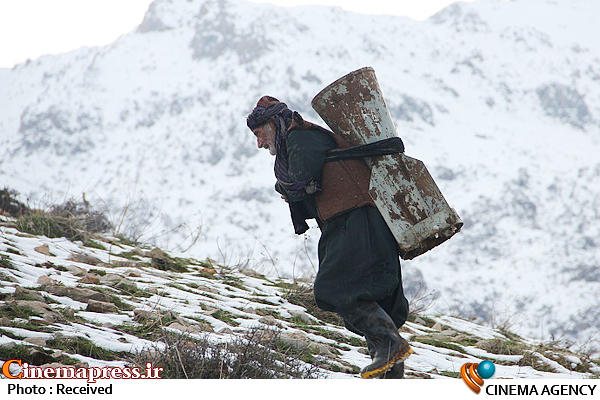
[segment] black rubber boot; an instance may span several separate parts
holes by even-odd
[[[373,362],[361,370],[361,377],[365,379],[375,378],[380,376],[393,367],[396,363],[404,361],[412,352],[407,341],[402,338],[398,333],[397,329],[389,315],[374,301],[362,301],[355,309],[343,316],[348,322],[365,336]]]
[[[391,367],[388,371],[383,374],[380,378],[385,379],[403,379],[404,377],[404,362],[402,361],[398,362]]]
[[[377,377],[383,379],[404,379],[404,362],[400,361],[393,365],[389,370]],[[375,347],[369,339],[366,339],[367,343],[367,347],[372,360],[375,358]]]
[[[393,365],[389,370],[377,377],[383,379],[404,379],[404,362],[400,361]],[[375,358],[375,349],[373,344],[367,338],[367,344],[368,350],[372,360]]]

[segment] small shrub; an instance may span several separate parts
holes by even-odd
[[[461,376],[460,372],[450,371],[443,371],[439,373],[441,374],[440,375],[449,377],[454,378],[461,378]]]
[[[137,253],[133,251],[125,251],[127,252],[115,253],[114,254],[114,255],[119,257],[134,261],[142,261]]]
[[[514,340],[498,338],[487,340],[479,344],[482,349],[494,354],[513,355],[521,355],[525,353],[525,347],[523,343]]]
[[[88,202],[87,202],[83,196],[83,202],[77,202],[73,199],[68,200],[62,204],[58,205],[53,205],[50,210],[49,214],[60,217],[77,220],[84,231],[92,233],[98,233],[105,232],[111,229],[112,225],[107,218],[102,212],[91,210]]]
[[[13,319],[17,318],[26,319],[26,320],[34,316],[38,317],[42,317],[41,313],[34,311],[31,307],[23,306],[18,306],[14,303],[8,302],[0,307],[0,315]]]
[[[507,329],[503,327],[499,329],[500,333],[501,333],[508,338],[512,340],[518,341],[519,340],[523,340],[522,337],[515,333],[511,332]]]
[[[18,194],[15,190],[12,190],[5,187],[0,192],[0,211],[4,212],[13,217],[18,217],[22,215],[28,214],[30,211],[29,207],[17,200]]]
[[[126,333],[140,338],[150,340],[155,340],[161,336],[162,332],[162,326],[154,321],[146,321],[145,323],[139,324],[134,324],[130,323],[124,324],[114,327],[114,329],[120,332]]]
[[[0,328],[0,335],[2,335],[12,339],[19,340],[25,339],[25,337],[18,335],[17,335],[11,331]],[[2,346],[0,346],[0,360],[6,360],[6,358],[2,358],[2,350],[4,350]],[[8,324],[11,325],[13,324]]]
[[[247,332],[245,336],[234,339],[226,343],[212,343],[207,336],[199,340],[183,334],[166,333],[163,337],[162,345],[158,345],[139,354],[132,360],[135,365],[143,366],[150,361],[154,367],[160,367],[164,369],[161,378],[180,379],[269,379],[292,378],[317,378],[321,376],[317,367],[300,361],[298,354],[294,356],[278,351],[278,332],[271,330],[256,328]]]
[[[173,322],[177,320],[177,316],[170,311],[165,312],[156,312],[156,318],[145,318],[137,315],[134,323],[126,323],[118,326],[114,328],[121,332],[126,333],[145,339],[153,341],[159,340],[163,335],[163,328]]]
[[[548,344],[543,344],[537,347],[537,351],[552,360],[557,362],[568,370],[584,373],[593,373],[593,361],[589,359],[586,355],[582,354],[577,357],[580,361],[575,363],[568,358],[569,353],[563,348],[561,348],[552,343]]]
[[[121,360],[130,355],[128,354],[115,352],[98,346],[88,339],[80,336],[68,337],[62,335],[58,335],[47,341],[47,347],[62,350],[69,353],[78,354],[96,359],[110,361],[117,360]]]
[[[50,350],[43,349],[36,346],[24,345],[16,345],[8,344],[4,346],[0,346],[0,360],[19,359],[24,362],[36,365],[41,361],[44,362],[53,361]]]
[[[546,363],[539,358],[534,352],[528,351],[523,356],[518,363],[519,366],[528,366],[533,368],[536,370],[546,372],[556,372],[556,370]]]
[[[37,320],[31,320],[24,322],[16,322],[12,320],[9,325],[14,328],[19,328],[30,331],[48,333],[54,333],[57,329],[50,326],[45,325],[43,321]],[[19,339],[24,339],[23,337]]]
[[[426,311],[430,309],[437,297],[437,293],[433,292],[426,293],[424,286],[420,284],[418,290],[414,293],[407,293],[407,297],[409,300],[409,315],[417,315],[425,313]]]
[[[466,335],[459,335],[459,336],[455,338],[455,342],[463,346],[475,346],[481,341],[473,337],[470,337]]]
[[[86,233],[78,220],[52,215],[43,211],[36,210],[29,214],[19,218],[16,223],[17,229],[35,235],[45,236],[51,238],[59,238],[63,237],[75,241],[85,241],[87,237]]]
[[[225,279],[223,279],[223,283],[232,287],[243,290],[247,290],[247,289],[243,284],[241,279],[237,277],[228,277]],[[225,288],[231,291],[233,291],[233,289],[229,288]]]
[[[5,251],[5,252],[18,255],[22,255],[20,251],[17,249],[10,247],[8,247]]]
[[[89,204],[84,199],[82,203],[78,203],[73,200],[69,200],[60,205],[52,205],[48,211],[40,210],[29,210],[28,212],[19,214],[16,223],[17,229],[35,235],[42,235],[53,238],[65,237],[71,240],[78,240],[87,243],[93,243],[90,239],[91,234],[108,231],[112,226],[105,215],[103,213],[89,209]]]
[[[0,281],[11,282],[18,282],[16,279],[9,275],[5,273],[0,271]],[[0,259],[0,268],[13,268],[11,264],[6,260],[2,259]],[[9,266],[5,266],[4,262],[7,262]],[[0,299],[2,299],[2,297],[0,294]]]
[[[241,324],[240,323],[234,320],[234,316],[232,313],[225,311],[221,309],[216,310],[213,314],[212,312],[212,317],[216,318],[232,326],[238,326]]]
[[[568,359],[565,355],[551,352],[547,352],[543,355],[557,362],[568,370],[573,371],[584,373],[588,373],[592,372],[592,364],[585,360],[580,363],[574,363]]]
[[[182,259],[177,259],[179,258],[174,259],[169,256],[165,254],[164,256],[158,257],[151,257],[151,266],[157,269],[164,271],[184,272],[188,272],[188,269]]]
[[[84,242],[84,246],[91,248],[94,248],[107,251],[108,249],[102,244],[96,241],[89,239]]]
[[[129,283],[121,281],[111,285],[113,288],[117,289],[123,294],[128,296],[140,298],[139,297],[145,298],[152,297],[153,294],[145,290],[141,289],[134,283]]]
[[[0,255],[0,266],[1,268],[12,269],[14,270],[15,268],[11,262],[9,257],[4,255]]]

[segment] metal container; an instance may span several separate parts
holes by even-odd
[[[366,160],[371,169],[370,194],[398,243],[399,251],[402,259],[413,259],[447,240],[461,229],[463,222],[454,210],[448,204],[423,163],[402,153],[393,155],[373,157]],[[315,96],[310,104],[332,130],[353,145],[359,145],[397,136],[396,130],[385,102],[373,69],[369,66],[350,73],[332,83]]]

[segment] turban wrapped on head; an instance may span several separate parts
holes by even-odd
[[[263,96],[258,101],[256,106],[247,118],[247,126],[252,130],[266,123],[278,114],[280,114],[288,109],[286,104],[271,96]]]

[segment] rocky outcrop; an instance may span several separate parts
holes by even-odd
[[[591,114],[584,98],[577,90],[569,86],[557,83],[550,83],[539,87],[536,91],[540,101],[540,103],[546,114],[580,129],[583,129],[585,125],[591,121]]]

